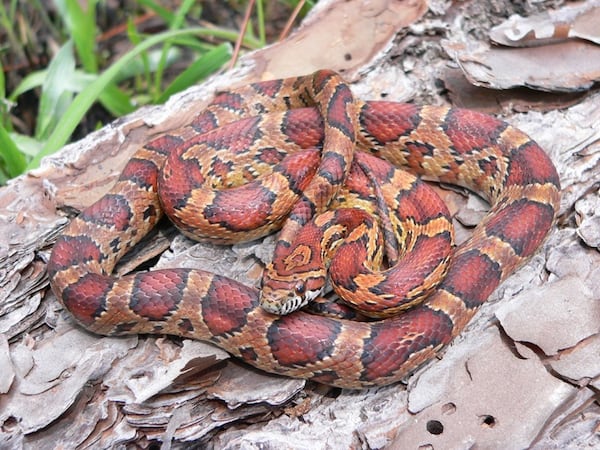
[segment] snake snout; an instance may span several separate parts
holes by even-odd
[[[301,276],[307,274],[281,274],[271,265],[267,266],[263,274],[262,283],[260,294],[260,305],[266,311],[273,314],[282,315],[289,314],[305,306],[319,296],[325,284],[325,271],[309,274],[313,276]]]
[[[266,311],[273,314],[282,315],[286,315],[300,309],[305,306],[319,295],[320,291],[303,291],[300,295],[297,289],[284,292],[262,288],[260,299],[261,307]]]
[[[261,293],[260,302],[262,308],[269,313],[280,315],[286,315],[306,305],[307,301],[302,297],[297,295],[293,292],[283,293],[278,292],[274,293],[264,289]]]

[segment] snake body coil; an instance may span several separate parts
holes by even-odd
[[[332,72],[321,71],[311,76],[257,83],[222,93],[186,127],[153,140],[135,153],[112,190],[73,220],[55,244],[47,269],[54,292],[81,326],[98,333],[113,335],[141,333],[170,334],[209,341],[258,368],[275,373],[311,379],[331,385],[354,388],[393,383],[436,354],[460,332],[497,286],[537,250],[554,223],[559,203],[559,179],[553,164],[541,148],[522,132],[497,119],[467,110],[384,102],[355,102],[347,86]],[[289,242],[316,213],[326,211],[350,173],[355,144],[359,151],[367,152],[428,179],[459,185],[481,194],[492,207],[468,240],[456,248],[444,279],[424,302],[399,316],[372,322],[356,322],[298,312],[284,316],[271,315],[259,306],[259,290],[206,271],[182,269],[156,270],[115,278],[109,275],[117,261],[155,225],[164,211],[185,234],[222,243],[253,239],[282,227],[271,271],[289,254]],[[313,149],[324,147],[322,158],[315,162]],[[409,214],[416,218],[423,212],[416,209]],[[193,215],[203,223],[193,224]]]

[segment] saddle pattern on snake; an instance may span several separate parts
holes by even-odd
[[[559,179],[554,166],[542,149],[522,132],[493,117],[463,109],[384,102],[355,101],[346,85],[331,71],[321,71],[310,76],[256,83],[217,95],[210,106],[183,128],[153,140],[135,153],[112,190],[74,219],[57,240],[47,266],[52,289],[79,324],[96,333],[114,335],[141,333],[170,334],[209,341],[258,368],[283,375],[306,378],[341,387],[357,388],[394,383],[434,356],[459,333],[498,285],[537,250],[553,225],[559,204]],[[115,279],[109,275],[117,261],[149,232],[165,212],[185,234],[195,235],[186,218],[194,213],[205,219],[209,232],[202,232],[205,239],[226,243],[256,238],[282,227],[273,260],[285,257],[287,244],[314,215],[325,210],[341,188],[351,168],[355,144],[359,151],[367,152],[425,178],[466,187],[490,201],[491,209],[467,240],[455,249],[445,277],[425,301],[399,316],[371,322],[357,322],[299,312],[280,317],[269,313],[259,306],[260,291],[216,274],[198,270],[176,269],[141,272]],[[305,164],[287,166],[279,149],[280,143],[305,149],[323,147],[321,159],[312,176],[301,173]],[[223,158],[216,156],[211,163],[213,176],[208,190],[194,189],[208,177],[197,168],[197,149],[203,141],[223,147]],[[238,161],[226,162],[242,143],[261,142],[263,160],[249,162],[241,151]],[[234,219],[229,214],[231,207],[259,197],[271,199],[268,208],[246,212]],[[235,138],[210,141],[217,128],[229,122]],[[239,183],[235,176],[251,182],[233,195],[212,188]],[[257,165],[278,166],[273,176],[257,177],[255,171]],[[280,188],[295,194],[290,199],[272,195]],[[282,204],[290,211],[288,218],[278,215]],[[297,184],[286,170],[299,175]],[[159,199],[158,187],[167,186]],[[193,206],[192,198],[205,206]],[[231,172],[233,166],[247,169]]]

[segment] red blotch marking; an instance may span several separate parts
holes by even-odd
[[[255,83],[251,85],[256,91],[268,97],[275,98],[280,92],[283,81],[284,80],[278,79],[272,80]]]
[[[325,113],[327,118],[327,123],[341,132],[351,139],[354,139],[355,133],[349,116],[348,115],[347,105],[352,103],[354,101],[350,89],[345,85],[338,85],[330,99]]]
[[[546,236],[554,220],[554,208],[550,205],[536,202],[525,199],[521,199],[512,203],[495,214],[487,225],[486,230],[488,234],[498,237],[509,244],[519,256],[524,257],[529,256],[535,252]]]
[[[347,242],[341,245],[337,250],[334,257],[331,262],[329,270],[329,275],[333,283],[342,286],[353,292],[357,287],[353,279],[356,276],[361,273],[365,273],[366,270],[363,264],[367,257],[367,251],[363,242],[357,241],[352,242]]]
[[[288,156],[276,167],[276,171],[284,175],[289,181],[290,189],[297,193],[304,190],[309,184],[318,168],[321,161],[319,149],[309,149],[304,151]]]
[[[404,190],[399,192],[396,198],[398,203],[397,214],[403,220],[412,219],[418,224],[425,224],[434,219],[443,216],[450,218],[450,214],[445,203],[443,201],[431,187],[418,178],[413,185],[411,190]]]
[[[112,288],[114,281],[112,278],[94,273],[88,273],[76,282],[66,287],[62,293],[62,300],[65,306],[77,320],[84,325],[92,325],[97,318],[106,310],[106,297]]]
[[[414,246],[412,251],[407,254],[389,271],[386,280],[376,287],[377,291],[383,293],[394,293],[394,299],[389,301],[390,305],[400,304],[405,299],[410,291],[422,284],[426,277],[432,273],[450,253],[452,249],[450,236],[449,233],[444,233],[432,237],[420,236]]]
[[[267,189],[257,182],[230,189],[221,191],[217,191],[214,199],[211,205],[206,206],[204,210],[204,216],[210,223],[218,224],[231,231],[247,231],[254,230],[269,223],[272,211],[271,206],[275,200],[276,194]]]
[[[512,151],[510,157],[510,164],[506,185],[521,185],[537,183],[543,184],[548,182],[554,184],[560,189],[560,183],[558,175],[552,162],[545,152],[534,142],[532,140],[519,148]]]
[[[219,159],[217,159],[212,162],[211,167],[211,174],[218,178],[225,179],[230,173],[232,169],[233,164],[231,161],[225,162]]]
[[[188,148],[193,145],[201,144],[218,150],[225,149],[235,153],[246,152],[253,143],[261,138],[262,134],[258,125],[261,119],[258,115],[251,117],[232,122],[204,134],[196,136],[194,139],[187,141],[185,147]]]
[[[368,173],[382,183],[387,182],[394,174],[396,169],[392,164],[385,160],[364,152],[356,152],[354,156],[354,162],[359,163],[362,170],[358,172],[363,172],[368,169]],[[353,171],[355,170],[353,166]]]
[[[335,210],[335,217],[334,222],[341,224],[346,228],[348,233],[360,225],[365,223],[369,226],[374,226],[374,222],[371,215],[365,211],[360,209],[354,208],[342,208]]]
[[[295,222],[300,225],[303,225],[309,221],[315,214],[316,209],[314,204],[310,200],[306,198],[301,198],[294,206],[291,212],[288,216],[288,220]]]
[[[311,380],[315,381],[322,384],[329,385],[333,385],[341,377],[333,370],[326,370],[324,371],[318,371],[315,376],[311,377]]]
[[[337,74],[333,71],[329,70],[320,70],[312,75],[312,80],[313,86],[315,91],[318,92],[322,91],[326,86],[330,79]]]
[[[449,317],[441,311],[435,311],[425,307],[420,307],[404,314],[397,319],[373,323],[371,335],[364,339],[364,347],[361,359],[364,368],[361,375],[361,380],[370,381],[383,377],[389,376],[400,368],[408,359],[411,354],[428,347],[435,347],[448,344],[451,340],[453,324]]]
[[[258,292],[254,289],[248,287],[227,278],[218,276],[214,276],[207,294],[201,299],[202,311],[202,316],[206,325],[214,336],[226,336],[238,332],[247,322],[248,312],[258,306]]]
[[[406,156],[407,160],[407,164],[414,173],[418,174],[422,174],[427,171],[422,165],[425,157],[429,157],[433,156],[434,152],[434,148],[431,144],[416,142],[406,142],[405,145],[407,152]]]
[[[155,188],[157,183],[158,171],[156,166],[152,161],[148,160],[133,158],[128,162],[118,180],[127,180],[145,189]]]
[[[136,274],[129,303],[129,307],[137,314],[151,320],[164,320],[176,309],[182,297],[182,293],[187,281],[187,272],[183,270],[172,269],[168,270],[154,271]]]
[[[330,182],[324,185],[325,190],[323,193],[324,198],[330,199],[334,191],[333,190],[332,186],[339,186],[344,180],[346,172],[346,168],[349,168],[349,161],[345,159],[342,155],[331,153],[321,160],[321,164],[318,171],[318,174]],[[314,197],[318,198],[320,197],[316,196]]]
[[[177,328],[182,331],[180,332],[186,333],[190,333],[194,331],[194,327],[190,319],[186,318],[179,320],[178,324],[177,322]]]
[[[247,347],[248,348],[243,348],[239,349],[241,358],[245,361],[251,364],[255,362],[258,358],[258,354],[256,352],[253,348]]]
[[[382,159],[360,151],[355,153],[350,172],[344,184],[345,188],[351,192],[356,194],[361,198],[371,198],[373,187],[373,179],[379,184],[385,184],[394,176],[396,169],[388,162]]]
[[[484,303],[500,283],[501,279],[501,273],[500,266],[495,262],[485,255],[476,250],[472,250],[455,256],[444,281],[442,282],[441,287],[451,293],[462,299],[465,304],[468,308],[474,308],[479,306]]]
[[[240,113],[243,113],[246,104],[241,94],[230,92],[221,92],[214,98],[209,107],[214,106],[221,107],[228,110]]]
[[[270,147],[266,148],[262,148],[258,156],[258,160],[264,163],[274,165],[279,163],[286,157],[286,153],[274,147]]]
[[[170,153],[177,148],[183,143],[183,139],[179,137],[171,135],[163,135],[145,144],[144,147],[151,150],[155,151],[158,153],[166,155]]]
[[[499,172],[498,162],[496,158],[492,158],[488,159],[483,159],[478,162],[478,164],[482,172],[486,175],[492,177]]]
[[[203,185],[205,181],[201,171],[198,168],[195,160],[189,160],[180,158],[178,154],[172,153],[167,160],[159,175],[158,186],[159,195],[164,211],[171,217],[175,215],[175,211],[185,206],[190,195],[193,190]]]
[[[273,321],[267,332],[267,337],[273,356],[281,365],[291,367],[313,363],[325,359],[331,355],[334,349],[334,342],[342,329],[340,323],[334,320],[322,317],[318,317],[302,314],[292,314]]]
[[[54,246],[48,264],[48,273],[51,278],[58,272],[67,268],[84,264],[90,261],[101,261],[104,256],[96,243],[91,238],[84,236],[60,236]]]
[[[416,129],[421,120],[420,111],[421,108],[411,104],[396,103],[390,102],[368,102],[362,109],[360,113],[360,123],[365,132],[373,137],[379,144],[383,145],[389,142],[395,142],[401,137],[409,134]]]
[[[454,148],[460,153],[468,153],[476,149],[481,149],[495,145],[501,132],[507,127],[507,124],[491,116],[473,111],[458,108],[449,110],[443,125],[445,132],[452,142]]]
[[[356,287],[352,279],[359,274],[368,272],[364,264],[368,256],[368,252],[366,242],[368,236],[364,235],[361,240],[348,242],[344,241],[336,251],[330,265],[329,271],[332,281],[340,286],[344,286],[353,291]],[[364,223],[371,228],[376,226],[371,215],[361,210],[350,208],[343,208],[335,211],[335,218],[331,221],[345,226],[345,235],[347,235],[360,225]]]
[[[205,110],[196,116],[193,120],[190,125],[194,128],[195,131],[201,134],[205,133],[218,127],[219,123],[214,113],[208,110]]]
[[[318,147],[322,147],[323,141],[323,125],[321,117],[316,108],[299,108],[290,110],[284,113],[281,129],[282,133],[286,136],[288,140],[302,148]]]
[[[121,195],[113,194],[107,194],[82,212],[79,219],[88,222],[109,227],[114,227],[116,230],[123,231],[129,228],[132,219],[133,213],[130,208],[130,204],[128,199]]]
[[[360,167],[353,161],[350,172],[343,186],[351,192],[357,194],[361,198],[368,198],[371,194],[372,188],[371,181]],[[357,155],[356,153],[355,159]]]

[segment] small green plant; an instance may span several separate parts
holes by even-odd
[[[46,68],[34,71],[25,76],[11,92],[7,90],[1,56],[8,50],[25,54],[27,42],[21,42],[12,27],[19,14],[17,0],[0,2],[0,29],[7,37],[8,45],[0,48],[0,184],[5,184],[7,180],[39,165],[42,158],[55,152],[68,142],[77,127],[93,105],[99,104],[113,117],[119,117],[132,111],[143,104],[165,102],[171,95],[196,83],[218,70],[232,58],[232,45],[239,37],[238,31],[216,26],[189,26],[188,16],[199,17],[201,13],[201,2],[182,0],[177,10],[169,11],[153,0],[138,0],[137,7],[160,18],[164,24],[162,32],[149,35],[140,33],[136,27],[133,14],[126,21],[126,33],[131,48],[113,62],[98,49],[97,39],[100,34],[97,13],[104,2],[100,0],[89,0],[85,9],[78,0],[55,0],[56,12],[54,20],[47,12],[39,0],[30,3],[60,45]],[[39,97],[34,130],[29,134],[17,130],[12,110],[21,97],[35,91]],[[251,26],[246,29],[242,41],[245,48],[253,49],[260,48],[266,44],[264,6],[261,0],[256,0],[256,37]],[[167,70],[185,54],[189,60],[191,51],[193,61],[174,78],[165,76]]]

